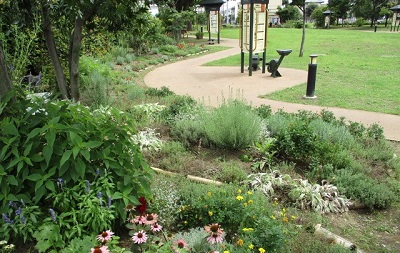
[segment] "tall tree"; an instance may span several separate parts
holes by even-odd
[[[303,15],[302,33],[302,37],[301,44],[300,48],[299,57],[302,57],[304,53],[305,34],[306,20],[306,0],[293,0],[291,3],[291,5],[297,6],[301,11]]]
[[[389,0],[351,0],[352,6],[352,11],[355,15],[356,17],[360,17],[371,21],[370,26],[373,27],[379,17],[382,6],[383,7],[391,1]]]
[[[12,83],[10,78],[8,69],[2,45],[0,44],[0,99],[7,93],[12,90]]]
[[[337,20],[339,21],[339,18],[342,19],[342,27],[344,23],[343,22],[345,18],[346,20],[349,10],[350,12],[350,5],[351,7],[349,0],[329,0],[328,5],[330,9],[334,12],[334,16],[338,18]]]
[[[167,6],[171,8],[175,9],[179,12],[189,10],[193,7],[201,2],[203,0],[150,0],[151,3],[156,4],[160,7]],[[226,0],[228,1],[230,0]]]

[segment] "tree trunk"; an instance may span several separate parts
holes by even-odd
[[[304,52],[305,35],[306,20],[305,5],[303,7],[303,18],[302,35],[301,45],[300,48],[299,57],[302,57]]]
[[[8,71],[7,67],[3,50],[1,43],[0,44],[0,98],[1,98],[7,93],[12,90],[13,87],[12,84]]]
[[[63,99],[69,99],[68,93],[65,75],[58,55],[53,34],[51,25],[51,21],[48,7],[46,2],[42,2],[42,8],[43,22],[42,26],[46,44],[50,58],[52,62],[56,77],[59,90]]]
[[[80,97],[79,90],[79,64],[81,45],[82,40],[83,36],[83,28],[85,23],[90,17],[92,15],[93,9],[89,9],[80,17],[79,15],[75,21],[75,24],[73,32],[71,35],[69,51],[69,61],[70,79],[71,95],[73,100],[79,101]]]

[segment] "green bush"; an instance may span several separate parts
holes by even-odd
[[[267,200],[261,193],[255,192],[249,192],[243,188],[241,189],[234,185],[228,185],[218,186],[214,185],[192,184],[183,185],[180,190],[181,198],[181,207],[179,211],[177,223],[179,228],[185,229],[204,226],[213,223],[218,223],[223,227],[227,234],[227,240],[232,239],[232,236],[239,231],[240,226],[254,227],[257,219],[264,216],[270,216],[269,211],[271,207]]]
[[[217,179],[223,182],[228,183],[239,183],[243,181],[247,178],[247,174],[244,169],[240,166],[240,164],[233,162],[225,162],[221,164],[222,168],[221,169],[220,175],[217,176]]]
[[[362,18],[357,18],[357,19],[354,24],[356,25],[354,26],[360,27],[364,25],[365,23],[366,25],[366,20]]]
[[[23,101],[14,104],[14,117],[2,113],[0,144],[0,158],[2,162],[0,166],[0,176],[1,188],[0,199],[1,203],[0,212],[7,214],[13,211],[8,204],[11,201],[22,201],[28,206],[38,205],[42,213],[41,218],[51,208],[58,212],[58,206],[51,207],[52,199],[48,197],[57,192],[59,177],[65,182],[65,187],[72,187],[85,180],[92,182],[98,174],[94,172],[107,170],[116,183],[109,195],[114,201],[114,205],[119,212],[118,217],[123,220],[125,215],[124,208],[127,203],[137,203],[138,196],[149,195],[149,182],[152,172],[136,145],[131,142],[131,135],[136,132],[130,119],[129,115],[111,108],[101,111],[90,112],[86,107],[66,101],[59,101],[45,102],[41,100],[37,102]],[[2,231],[1,237],[10,236]]]
[[[171,134],[174,138],[182,143],[187,147],[194,145],[208,146],[209,142],[205,130],[204,122],[202,117],[202,113],[198,112],[194,110],[192,112],[176,115],[175,120],[171,126]]]
[[[368,207],[372,209],[375,208],[388,208],[392,203],[398,199],[392,190],[386,184],[377,182],[377,181],[363,174],[359,173],[353,173],[349,171],[340,171],[337,175],[336,180],[336,184],[341,193],[345,195],[350,198],[358,200],[363,203]]]
[[[210,141],[214,143],[218,147],[230,149],[241,149],[250,146],[258,140],[261,134],[263,127],[262,120],[251,108],[243,102],[238,100],[229,100],[214,110],[210,111],[210,113],[204,116],[204,125],[206,134]]]

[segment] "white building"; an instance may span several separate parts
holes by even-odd
[[[221,6],[220,10],[222,15],[224,18],[223,23],[237,24],[238,20],[237,20],[239,12],[241,5],[241,0],[225,0],[225,3]],[[275,14],[278,10],[278,6],[282,6],[282,0],[269,0],[268,8],[269,12],[269,21],[273,23],[278,22],[279,22],[279,17]]]

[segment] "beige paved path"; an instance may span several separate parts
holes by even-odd
[[[254,106],[258,106],[262,104],[270,105],[274,111],[281,109],[288,112],[296,112],[299,110],[308,110],[316,112],[326,109],[333,112],[336,117],[344,117],[349,120],[369,125],[376,123],[380,124],[384,128],[384,132],[387,139],[400,141],[400,116],[356,110],[351,110],[333,107],[324,107],[283,102],[259,98],[258,96],[307,82],[307,72],[300,70],[280,68],[281,77],[277,78],[272,78],[268,72],[262,75],[261,71],[254,71],[252,77],[248,76],[248,72],[240,73],[240,67],[212,67],[200,66],[204,63],[240,53],[237,40],[225,39],[221,39],[220,45],[232,47],[230,49],[162,66],[153,70],[146,75],[144,79],[145,84],[150,87],[158,88],[165,86],[180,95],[188,95],[203,102],[208,105],[217,106],[224,98],[241,96]],[[291,54],[287,57],[294,57]],[[304,85],[304,94],[306,89]]]

